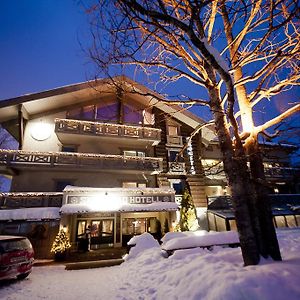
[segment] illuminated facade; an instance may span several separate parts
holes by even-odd
[[[153,92],[125,77],[119,77],[112,82],[105,80],[82,83],[2,101],[0,105],[0,123],[19,141],[19,150],[0,149],[0,167],[1,173],[12,177],[11,192],[0,194],[0,233],[7,233],[28,235],[36,246],[42,249],[40,256],[46,256],[50,251],[51,244],[59,228],[64,228],[69,236],[74,251],[82,249],[85,232],[89,227],[91,238],[91,249],[124,246],[131,236],[145,232],[149,232],[158,238],[167,230],[171,230],[176,220],[176,211],[180,203],[184,187],[188,184],[196,207],[201,228],[207,228],[206,212],[208,196],[217,196],[230,194],[220,163],[220,155],[213,127],[205,127],[193,137],[183,155],[179,155],[191,134],[204,121],[179,107],[170,105],[153,97]],[[40,214],[35,214],[29,219],[20,213],[18,218],[8,217],[8,210],[19,209],[23,210],[37,208]],[[276,188],[287,187],[288,180],[286,176],[273,176],[279,169],[269,168],[274,174],[269,177],[273,183],[282,182]],[[57,208],[61,211],[51,215],[46,214],[52,208]],[[274,160],[265,160],[269,167]],[[281,171],[290,171],[282,166]],[[10,215],[17,215],[10,211]]]
[[[131,235],[149,232],[158,237],[166,230],[171,230],[176,220],[176,212],[184,187],[188,182],[195,203],[199,210],[205,211],[206,201],[203,177],[199,158],[203,135],[209,139],[214,135],[212,130],[208,129],[196,135],[182,157],[177,156],[192,131],[203,121],[189,112],[183,112],[180,107],[170,106],[153,98],[147,89],[126,78],[116,78],[113,84],[105,80],[91,83],[84,83],[3,101],[0,105],[0,122],[19,142],[19,150],[0,150],[0,166],[2,173],[12,176],[11,193],[2,195],[1,208],[60,207],[60,224],[68,233],[74,250],[81,247],[81,240],[87,228],[91,228],[91,249],[124,246]]]

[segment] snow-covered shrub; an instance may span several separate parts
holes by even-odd
[[[129,240],[128,245],[128,246],[132,246],[129,252],[130,253],[123,258],[126,260],[131,259],[136,257],[142,252],[151,248],[160,248],[160,246],[157,240],[149,233],[142,233],[144,234],[135,236]]]

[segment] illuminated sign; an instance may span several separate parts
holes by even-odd
[[[90,204],[91,202],[105,200],[103,201],[115,202],[119,202],[117,203],[123,205],[130,204],[148,204],[160,202],[175,202],[174,196],[172,195],[167,195],[145,196],[121,196],[117,197],[113,196],[111,198],[108,194],[107,196],[100,197],[102,196],[68,196],[67,201],[68,204]]]

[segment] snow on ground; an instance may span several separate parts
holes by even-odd
[[[149,236],[134,240],[141,251],[133,251],[122,265],[108,268],[66,271],[63,265],[56,265],[40,267],[35,267],[31,275],[25,280],[20,282],[14,281],[4,285],[0,290],[0,299],[14,300],[25,299],[112,299],[125,300],[160,299],[167,300],[172,299],[197,300],[201,299],[210,300],[268,299],[277,300],[285,299],[292,300],[300,299],[300,229],[287,230],[278,230],[278,235],[284,262],[274,262],[270,260],[263,260],[259,266],[253,266],[243,267],[242,257],[239,248],[227,248],[215,247],[213,251],[198,248],[178,251],[168,258],[163,258],[160,247],[150,241]],[[145,244],[149,245],[149,249],[143,250]],[[168,240],[174,239],[172,235]]]

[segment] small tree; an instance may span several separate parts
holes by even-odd
[[[179,223],[181,231],[185,231],[196,230],[198,227],[197,217],[196,210],[192,197],[188,188],[185,188],[182,199],[181,203],[180,214],[180,219]]]
[[[52,245],[52,247],[50,251],[56,255],[65,255],[67,250],[72,246],[68,237],[63,229],[61,229],[57,235]]]

